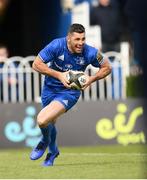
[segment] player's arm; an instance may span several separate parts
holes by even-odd
[[[104,58],[104,62],[103,63],[100,67],[99,71],[96,73],[94,74],[96,75],[90,76],[90,81],[91,83],[96,81],[97,80],[103,79],[104,78],[111,73],[111,66],[107,58]]]
[[[105,57],[103,60],[103,63],[101,65],[99,70],[98,71],[98,72],[91,76],[89,76],[88,81],[85,85],[83,89],[83,90],[87,88],[90,84],[96,81],[104,78],[111,73],[111,66],[109,62],[108,58]]]
[[[54,78],[58,79],[62,82],[65,87],[70,88],[70,85],[68,84],[69,82],[66,77],[66,73],[68,72],[62,72],[64,73],[55,70],[47,66],[49,65],[45,64],[39,56],[37,56],[34,61],[32,67],[34,70],[40,73],[45,75],[54,77]]]

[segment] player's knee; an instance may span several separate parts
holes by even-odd
[[[38,122],[38,126],[41,128],[43,128],[47,127],[47,124],[43,121],[36,121]]]
[[[48,124],[47,123],[42,117],[41,119],[39,115],[37,118],[37,123],[40,128],[48,127],[47,126]]]

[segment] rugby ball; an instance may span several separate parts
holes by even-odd
[[[74,71],[70,70],[67,75],[67,80],[68,78],[69,84],[70,84],[72,89],[77,90],[81,90],[85,83],[86,83],[87,79],[87,77],[84,72],[80,71]]]

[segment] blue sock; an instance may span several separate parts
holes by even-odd
[[[49,143],[49,131],[48,127],[44,127],[46,128],[40,128],[43,136],[41,141],[43,141],[45,143]]]
[[[57,133],[56,128],[54,124],[49,124],[48,126],[50,133],[51,131],[50,137],[49,148],[49,152],[54,154],[57,150],[56,139],[56,137]]]

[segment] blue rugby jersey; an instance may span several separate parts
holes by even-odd
[[[99,66],[103,63],[103,59],[99,61],[98,60],[97,56],[98,54],[98,49],[97,49],[86,44],[84,45],[83,52],[80,54],[71,53],[68,49],[67,46],[67,42],[65,37],[63,38],[56,39],[49,43],[45,48],[40,51],[38,55],[42,60],[44,63],[48,63],[48,66],[53,69],[58,71],[63,72],[70,70],[83,71],[85,71],[86,67],[90,64],[96,67],[101,67]],[[64,86],[59,80],[53,77],[49,76],[45,76],[45,84],[54,87],[59,87],[63,88]]]

